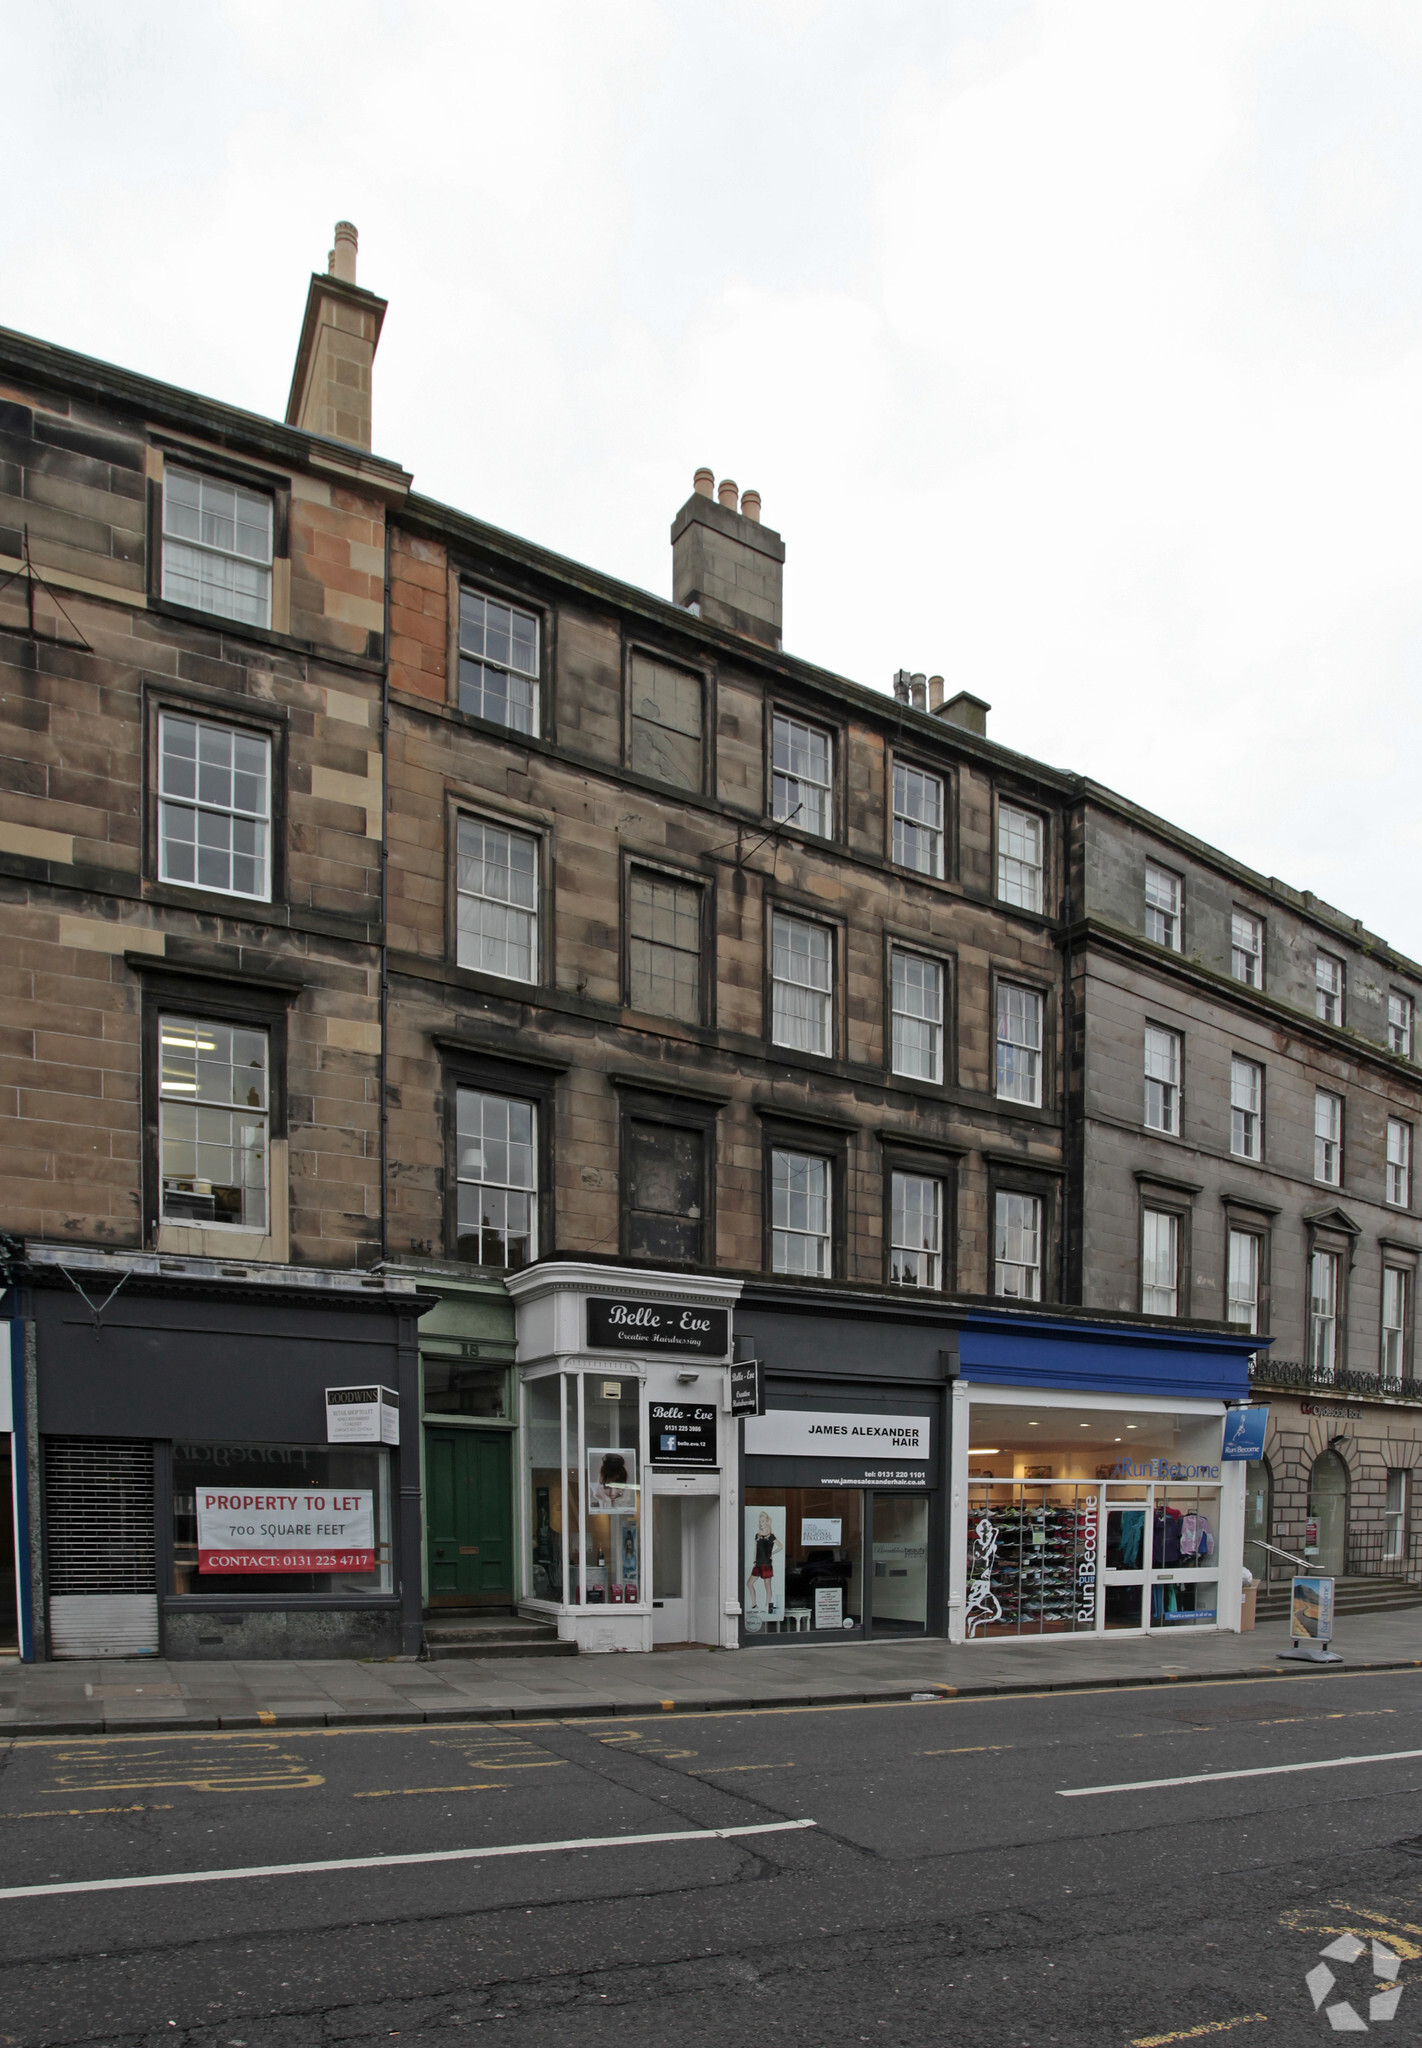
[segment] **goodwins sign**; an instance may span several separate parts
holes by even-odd
[[[667,1301],[650,1302],[621,1298],[589,1297],[587,1301],[587,1340],[590,1348],[667,1351],[721,1359],[729,1349],[729,1310]]]

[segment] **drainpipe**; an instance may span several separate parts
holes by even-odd
[[[388,848],[391,603],[390,588],[391,558],[390,511],[387,505],[384,526],[384,544],[381,733],[380,934],[379,947],[379,1042],[378,1065],[379,1111],[380,1230],[379,1255],[382,1264],[388,1257],[388,1111],[387,1092],[388,1054]]]

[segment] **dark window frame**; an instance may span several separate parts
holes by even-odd
[[[1312,1262],[1315,1251],[1334,1254],[1337,1259],[1337,1298],[1335,1306],[1335,1373],[1347,1369],[1349,1360],[1349,1323],[1351,1307],[1351,1278],[1356,1256],[1357,1237],[1325,1216],[1306,1219],[1305,1248],[1302,1295],[1305,1366],[1310,1362],[1312,1351]]]
[[[1055,921],[1057,913],[1052,907],[1059,895],[1055,873],[1056,848],[1058,835],[1054,828],[1054,812],[1039,801],[1021,796],[1015,791],[995,784],[992,791],[990,865],[990,892],[993,903],[1008,914],[1035,919],[1044,925]],[[999,894],[1000,808],[1004,802],[1039,819],[1042,826],[1042,908],[1037,912],[1009,902]]]
[[[448,565],[447,585],[449,609],[446,660],[448,670],[446,696],[449,709],[476,729],[503,736],[512,746],[533,739],[552,739],[554,730],[552,690],[555,667],[553,651],[557,607],[451,559]],[[532,734],[464,709],[460,701],[461,597],[466,588],[474,595],[536,615],[539,628],[539,661],[536,679],[537,713]]]
[[[958,884],[961,880],[959,834],[960,807],[957,764],[937,760],[925,749],[919,749],[901,738],[887,740],[884,750],[884,836],[883,853],[886,864],[905,879],[940,886],[945,883]],[[894,857],[894,770],[899,764],[941,782],[944,792],[944,816],[942,830],[944,867],[942,874],[935,876],[897,862]]]
[[[525,1002],[541,1000],[552,988],[555,843],[553,821],[509,810],[478,792],[447,786],[445,792],[445,963],[448,971],[461,985]],[[528,982],[461,965],[458,960],[458,823],[462,818],[535,839],[538,849],[537,915],[538,927],[534,976]]]
[[[268,1214],[266,1231],[251,1230],[252,1237],[274,1236],[278,1195],[272,1171],[272,1145],[289,1139],[288,1067],[289,1010],[300,989],[268,986],[250,980],[222,979],[203,974],[199,967],[170,971],[155,958],[152,966],[145,965],[141,974],[141,1044],[140,1048],[142,1221],[144,1245],[155,1248],[164,1222],[162,1208],[159,1077],[160,1067],[159,1025],[162,1014],[192,1015],[201,1020],[265,1030],[268,1035]],[[290,1234],[290,1174],[282,1195]],[[206,1228],[211,1226],[170,1220],[173,1228]],[[233,1256],[241,1256],[235,1234]]]
[[[791,1151],[827,1160],[830,1165],[830,1273],[824,1279],[838,1281],[847,1277],[849,1235],[848,1231],[847,1202],[849,1152],[856,1134],[853,1128],[809,1118],[802,1120],[768,1109],[761,1109],[762,1207],[762,1270],[767,1276],[789,1284],[816,1284],[814,1277],[775,1272],[772,1261],[773,1229],[773,1152]]]
[[[1220,1303],[1222,1320],[1228,1321],[1229,1241],[1231,1234],[1237,1232],[1254,1236],[1259,1242],[1259,1260],[1257,1334],[1262,1337],[1271,1334],[1272,1316],[1272,1282],[1273,1218],[1244,1202],[1226,1195],[1223,1200],[1225,1220]]]
[[[537,1222],[533,1264],[555,1255],[556,1212],[554,1178],[556,1156],[555,1129],[557,1083],[563,1068],[536,1065],[475,1047],[459,1047],[446,1038],[436,1039],[441,1062],[442,1122],[444,1157],[440,1195],[444,1255],[472,1272],[502,1274],[508,1268],[483,1266],[460,1260],[458,1249],[458,1091],[463,1088],[534,1104],[535,1111],[535,1151],[537,1182],[534,1207]]]
[[[694,659],[683,652],[671,653],[644,635],[624,636],[622,652],[622,695],[621,718],[622,768],[640,782],[660,790],[705,797],[714,796],[717,785],[715,744],[717,668],[712,661]],[[702,687],[701,783],[690,791],[677,784],[665,782],[633,766],[633,665],[637,656],[698,679]]]
[[[1137,1182],[1136,1260],[1136,1311],[1142,1314],[1152,1313],[1144,1308],[1144,1220],[1147,1211],[1175,1216],[1177,1223],[1176,1315],[1162,1320],[1189,1321],[1193,1314],[1193,1196],[1169,1185],[1142,1177]]]
[[[643,854],[623,846],[620,865],[621,1007],[642,1016],[662,1018],[666,1013],[638,1009],[632,1001],[631,949],[631,889],[634,872],[641,870],[664,877],[679,884],[698,889],[701,898],[700,991],[699,1015],[695,1024],[667,1015],[664,1020],[675,1029],[712,1032],[716,1022],[716,935],[717,909],[715,876],[669,861],[656,854]]]
[[[289,715],[286,708],[255,702],[233,692],[201,691],[146,674],[142,680],[143,749],[142,756],[142,880],[145,895],[229,916],[261,918],[289,902],[288,844],[289,828]],[[243,729],[270,742],[270,884],[267,898],[251,898],[159,878],[160,720],[165,713]]]
[[[790,833],[807,846],[834,847],[842,851],[848,847],[847,765],[849,758],[849,721],[847,715],[807,706],[782,690],[766,696],[762,738],[763,812],[765,825],[774,833]],[[824,834],[816,833],[792,821],[776,819],[773,814],[774,720],[779,714],[827,733],[831,743],[829,816],[830,830]]]
[[[958,1085],[958,957],[956,948],[885,923],[882,935],[883,952],[882,963],[883,1010],[882,1061],[886,1085],[892,1088],[904,1086],[940,1094]],[[942,1075],[937,1082],[898,1073],[893,1067],[893,955],[896,951],[918,955],[939,965],[944,975],[944,1012],[942,1024]],[[994,1092],[996,1083],[996,1012],[994,992],[993,1080]]]
[[[994,1158],[987,1161],[988,1193],[986,1240],[987,1270],[987,1297],[996,1300],[1011,1299],[996,1294],[996,1208],[998,1193],[1016,1193],[1033,1196],[1041,1201],[1041,1262],[1042,1290],[1038,1305],[1057,1303],[1061,1297],[1061,1221],[1063,1206],[1060,1174]]]
[[[1420,1263],[1415,1251],[1410,1258],[1401,1248],[1382,1244],[1379,1274],[1378,1371],[1381,1376],[1383,1365],[1382,1276],[1390,1269],[1405,1275],[1406,1306],[1403,1332],[1401,1377],[1405,1380],[1414,1376],[1417,1309],[1416,1298]]]
[[[293,491],[291,473],[273,473],[230,457],[225,451],[194,446],[154,432],[148,442],[163,458],[165,474],[168,464],[269,497],[272,503],[272,612],[275,617],[276,564],[283,560],[291,567],[291,511]],[[208,630],[235,634],[268,644],[289,644],[294,637],[290,631],[290,602],[288,581],[287,625],[261,627],[181,603],[162,594],[162,569],[164,477],[146,479],[145,506],[145,593],[150,610],[204,625]]]
[[[763,1042],[770,1053],[788,1055],[792,1060],[821,1065],[844,1059],[846,1042],[847,950],[848,921],[844,915],[771,886],[763,892],[762,944],[763,948],[762,995]],[[831,933],[831,1046],[824,1054],[776,1044],[773,1036],[774,1024],[773,918],[778,914],[822,927]]]
[[[959,1175],[963,1155],[960,1150],[917,1139],[911,1135],[880,1130],[880,1146],[884,1284],[909,1299],[955,1293],[958,1283],[958,1233]],[[895,1172],[937,1180],[941,1190],[941,1277],[938,1289],[918,1289],[890,1279],[892,1252],[892,1179]]]
[[[720,1102],[618,1085],[619,1201],[619,1255],[632,1264],[675,1266],[677,1270],[697,1271],[714,1269],[716,1262],[716,1199]],[[656,1124],[671,1130],[695,1131],[702,1139],[702,1216],[700,1257],[685,1262],[662,1259],[632,1250],[631,1220],[632,1216],[629,1135],[632,1124]]]
[[[1056,1116],[1059,1097],[1057,1081],[1058,1052],[1057,1043],[1057,1008],[1054,984],[1032,971],[992,962],[989,971],[989,1037],[990,1055],[987,1092],[1001,1114],[1009,1116],[1020,1114],[1033,1118],[1051,1118]],[[997,1095],[997,1045],[998,992],[1000,984],[1026,989],[1038,994],[1042,1001],[1042,1079],[1041,1102],[1035,1106]]]

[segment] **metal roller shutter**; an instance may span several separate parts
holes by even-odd
[[[74,1438],[49,1438],[45,1444],[45,1487],[51,1653],[56,1659],[158,1654],[159,1641],[157,1597],[153,1445]]]

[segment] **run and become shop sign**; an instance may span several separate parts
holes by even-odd
[[[343,1487],[275,1490],[200,1486],[195,1490],[200,1574],[274,1574],[304,1572],[368,1572],[375,1571],[374,1492]]]

